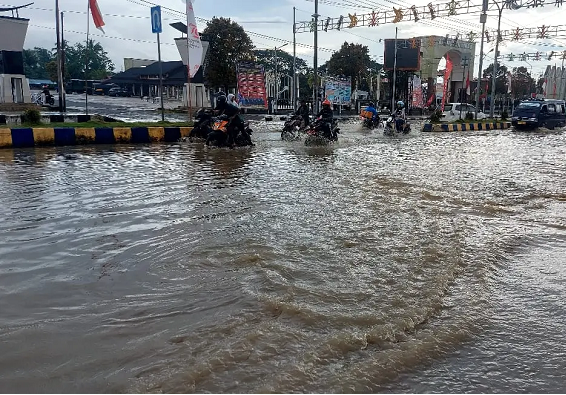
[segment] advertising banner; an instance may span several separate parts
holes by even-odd
[[[442,100],[441,107],[441,111],[444,111],[444,105],[445,105],[448,92],[449,81],[453,67],[453,64],[450,58],[446,54],[446,68],[444,73],[443,90]]]
[[[240,107],[257,107],[267,108],[267,97],[265,81],[265,75],[263,66],[252,62],[241,62],[237,68],[237,78],[238,100]]]
[[[421,79],[417,76],[414,76],[412,84],[412,107],[415,108],[422,108],[423,106],[423,96],[422,83]]]
[[[334,104],[340,105],[351,104],[351,83],[350,78],[347,79],[329,78],[325,80],[325,96],[328,100]]]

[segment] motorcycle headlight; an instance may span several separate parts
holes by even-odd
[[[538,120],[535,118],[529,118],[528,120],[532,122],[536,122]]]

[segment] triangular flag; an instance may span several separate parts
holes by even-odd
[[[102,27],[106,25],[105,24],[101,13],[97,3],[97,0],[88,0],[89,2],[89,8],[90,8],[94,24],[99,29],[104,33],[104,31]]]

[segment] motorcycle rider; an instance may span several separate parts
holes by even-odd
[[[235,139],[239,131],[241,131],[244,137],[250,145],[254,145],[251,140],[251,138],[244,128],[244,124],[240,116],[240,108],[228,103],[226,95],[222,92],[220,92],[216,99],[216,106],[214,110],[218,116],[225,115],[229,118],[228,131],[228,136],[227,145],[232,148],[235,144]]]
[[[295,113],[295,115],[300,115],[303,119],[304,126],[308,126],[310,122],[309,115],[310,111],[308,106],[305,100],[304,99],[300,101],[300,105]]]
[[[370,102],[368,106],[365,109],[366,112],[372,114],[372,118],[373,125],[374,127],[378,125],[380,120],[379,114],[373,102]]]
[[[394,114],[395,116],[395,127],[397,131],[403,131],[405,127],[406,121],[406,115],[404,103],[403,101],[398,101],[397,103],[397,107]]]
[[[326,137],[331,140],[335,140],[335,136],[332,135],[331,128],[333,121],[333,111],[331,107],[331,102],[327,99],[325,99],[322,104],[322,108],[318,114],[317,113],[317,118],[321,117],[320,118],[322,125],[322,129],[325,136]]]

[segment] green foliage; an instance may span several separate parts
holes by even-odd
[[[507,93],[508,90],[507,85],[507,76],[508,70],[506,66],[501,64],[498,64],[497,76],[496,81],[496,94]],[[483,70],[483,78],[491,78],[493,73],[494,65],[490,64],[487,68]],[[491,91],[492,83],[490,79],[489,86],[489,90],[486,94],[491,95]],[[485,86],[481,86],[481,90],[485,90]]]
[[[46,64],[53,60],[53,55],[47,49],[43,48],[36,47],[32,49],[24,49],[23,54],[24,72],[27,77],[33,79],[50,79],[49,74],[46,69]]]
[[[32,125],[36,125],[41,123],[41,114],[39,110],[35,109],[26,109],[21,116],[21,119],[22,123],[30,124]]]
[[[235,87],[237,82],[236,77],[236,64],[241,61],[254,59],[253,46],[252,41],[242,27],[228,18],[221,18],[214,17],[208,23],[203,32],[209,43],[209,47],[205,62],[204,76],[209,86],[213,87],[222,88]]]
[[[437,109],[431,114],[430,118],[431,122],[436,123],[440,122],[442,118],[442,113],[440,109]]]
[[[275,53],[274,49],[267,50],[263,49],[256,49],[252,51],[257,62],[263,65],[266,71],[275,71]],[[290,54],[282,50],[277,50],[277,67],[278,73],[292,75],[293,67],[293,56]],[[307,73],[309,68],[305,60],[297,57],[296,62],[297,73]]]
[[[72,78],[81,79],[85,79],[85,65],[88,58],[88,66],[87,79],[103,79],[109,76],[114,70],[114,66],[107,53],[100,43],[89,40],[89,49],[87,55],[87,46],[83,43],[79,42],[72,46],[65,41],[63,45],[65,49],[64,79],[68,80]],[[57,56],[56,48],[48,49],[35,47],[34,49],[23,51],[24,63],[24,70],[28,78],[58,80],[57,75]]]
[[[369,56],[369,50],[367,46],[359,44],[344,42],[340,50],[332,54],[330,59],[325,66],[326,66],[329,74],[339,76],[343,75],[352,78],[352,89],[358,86],[361,81],[361,76],[367,74],[372,65],[372,62]]]

